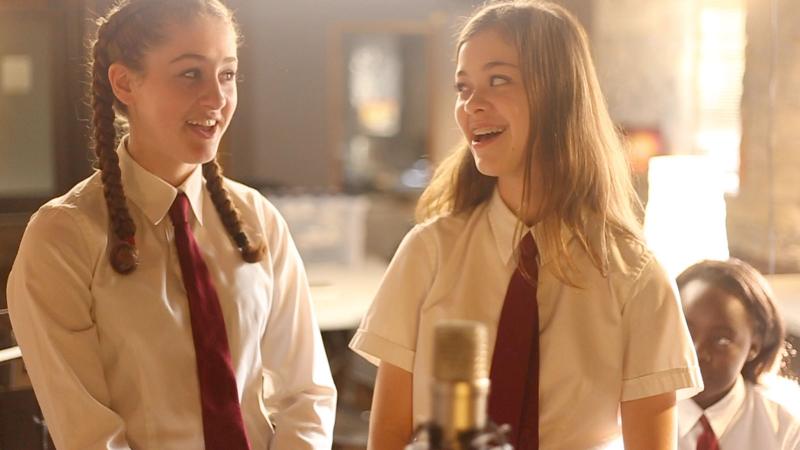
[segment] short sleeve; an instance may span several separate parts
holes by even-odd
[[[374,300],[350,343],[350,348],[374,364],[384,361],[410,372],[412,370],[417,341],[420,314],[421,308],[427,296],[435,276],[435,264],[432,245],[427,244],[424,226],[418,225],[405,236],[393,258],[385,274]]]
[[[628,299],[623,308],[623,330],[624,348],[622,401],[633,400],[675,391],[679,391],[679,398],[686,398],[702,390],[702,380],[694,348],[676,292],[675,286],[659,263],[652,256],[640,273]]]

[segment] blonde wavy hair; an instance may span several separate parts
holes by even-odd
[[[486,30],[497,30],[516,46],[530,113],[530,130],[525,156],[526,166],[539,165],[542,202],[540,211],[542,235],[536,245],[555,255],[555,275],[573,286],[571,275],[575,267],[567,251],[569,239],[575,237],[598,269],[606,273],[610,240],[612,235],[628,237],[641,243],[641,206],[632,184],[630,167],[617,130],[612,122],[599,86],[590,53],[586,33],[575,17],[562,7],[548,2],[516,0],[491,3],[480,8],[466,23],[459,36],[456,51],[468,40]],[[467,213],[491,198],[497,178],[480,174],[468,145],[464,144],[441,163],[417,204],[416,217],[419,223],[438,216]],[[517,211],[526,211],[531,197],[532,184],[530,171],[526,171],[522,199]],[[523,224],[518,222],[518,233],[522,232]],[[590,231],[599,225],[600,233]]]

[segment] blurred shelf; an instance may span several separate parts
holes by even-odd
[[[21,357],[21,352],[19,348],[15,346],[10,348],[0,350],[0,363],[12,360]]]

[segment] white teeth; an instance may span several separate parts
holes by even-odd
[[[212,119],[206,119],[208,120],[198,121],[190,120],[186,122],[191,125],[209,127],[215,126],[217,123],[217,121]]]
[[[475,129],[472,133],[476,136],[482,136],[490,134],[503,132],[506,129],[499,127],[488,127],[484,128]]]

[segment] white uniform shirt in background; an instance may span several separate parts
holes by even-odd
[[[679,432],[679,450],[696,450],[697,441],[702,431],[702,426],[699,422],[700,417],[705,414],[718,440],[722,450],[800,450],[800,404],[795,404],[793,410],[786,401],[800,401],[797,393],[787,392],[788,396],[767,386],[755,385],[745,381],[739,376],[734,386],[728,394],[706,410],[702,410],[693,400],[687,399],[678,403]],[[795,391],[800,388],[794,386]]]
[[[553,256],[541,251],[541,264],[538,289],[540,344],[540,448],[578,450],[608,445],[619,438],[618,408],[621,401],[632,400],[685,389],[687,396],[695,393],[702,384],[694,350],[673,283],[646,248],[628,240],[618,239],[610,255],[610,273],[604,277],[574,239],[567,247],[580,273],[576,279],[582,288],[571,287],[558,280],[551,270]],[[380,359],[413,373],[413,415],[416,424],[430,417],[433,330],[440,320],[454,318],[480,321],[488,326],[490,357],[508,284],[517,263],[513,253],[516,218],[495,191],[493,197],[467,215],[442,217],[414,227],[400,245],[371,307],[351,343],[353,349],[377,365]],[[541,233],[537,225],[532,230],[535,238]]]
[[[198,381],[188,303],[174,241],[173,226],[167,214],[178,190],[141,167],[128,155],[123,143],[118,150],[129,210],[137,228],[138,268],[129,275],[118,275],[108,263],[108,221],[99,172],[92,175],[63,196],[48,202],[32,217],[24,236],[10,277],[7,291],[13,326],[38,399],[58,450],[134,449],[139,450],[180,450],[204,448]],[[225,321],[245,426],[253,449],[297,450],[331,448],[336,393],[310,300],[305,271],[285,223],[273,206],[254,190],[228,180],[224,180],[250,237],[265,240],[267,252],[261,263],[244,263],[222,224],[198,167],[179,189],[187,194],[193,214],[189,220],[217,291]]]

